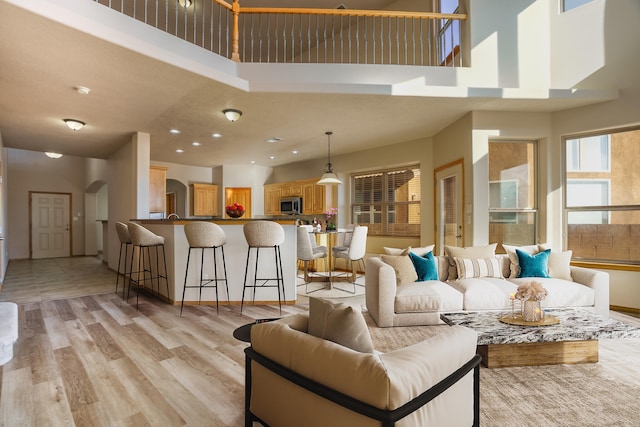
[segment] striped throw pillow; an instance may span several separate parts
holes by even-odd
[[[458,279],[488,277],[499,278],[503,278],[500,263],[497,258],[462,258],[454,257],[457,267]]]

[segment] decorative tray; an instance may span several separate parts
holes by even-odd
[[[507,324],[521,326],[547,326],[561,323],[560,322],[560,319],[554,316],[549,315],[545,315],[545,317],[539,321],[527,321],[523,319],[521,315],[517,315],[514,317],[510,315],[504,315],[499,317],[499,321]]]

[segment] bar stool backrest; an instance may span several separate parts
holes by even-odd
[[[278,223],[271,221],[252,221],[245,224],[243,228],[244,235],[247,242],[250,247],[270,247],[277,246],[283,243],[285,238],[284,228]]]
[[[116,222],[116,229],[118,237],[121,243],[127,244],[131,244],[132,243],[128,229],[127,225],[121,222]]]
[[[134,246],[149,246],[164,245],[164,237],[159,236],[142,226],[138,224],[130,222],[128,225],[129,232],[131,239]]]
[[[221,227],[214,223],[202,221],[195,221],[184,225],[184,231],[190,247],[195,248],[209,248],[223,246],[226,242],[226,237],[225,233]]]

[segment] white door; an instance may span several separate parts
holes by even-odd
[[[444,246],[463,246],[463,234],[464,230],[463,221],[463,170],[463,161],[459,160],[435,170],[435,177],[436,189],[435,193],[436,219],[436,244],[437,254],[444,255]]]
[[[47,258],[66,257],[70,256],[70,194],[42,193],[31,193],[31,213],[32,259]]]

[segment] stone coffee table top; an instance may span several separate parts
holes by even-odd
[[[545,310],[545,315],[551,315],[560,319],[560,323],[555,325],[541,326],[524,326],[510,325],[499,321],[499,316],[510,315],[512,312],[462,312],[441,314],[441,318],[446,324],[465,326],[475,330],[478,334],[478,345],[527,343],[538,342],[579,341],[588,340],[626,338],[640,338],[640,328],[595,314],[587,310],[575,309],[560,309],[556,310]]]

